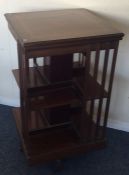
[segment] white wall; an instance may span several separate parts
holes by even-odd
[[[70,8],[80,8],[80,7],[89,9],[104,17],[108,19],[120,30],[125,33],[125,37],[120,43],[119,51],[116,68],[115,78],[112,95],[111,102],[109,117],[109,126],[129,131],[129,72],[129,0],[123,0],[118,2],[118,0],[104,0],[106,1],[100,0],[26,0],[0,0],[0,83],[0,103],[15,106],[19,105],[19,90],[13,77],[11,72],[12,68],[17,68],[17,57],[16,44],[7,27],[7,24],[3,15],[4,13],[26,11],[31,11],[51,9]]]

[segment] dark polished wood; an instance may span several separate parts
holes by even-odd
[[[36,163],[45,162],[51,160],[60,159],[74,154],[87,152],[88,151],[103,148],[106,144],[106,128],[114,74],[119,42],[125,34],[119,32],[108,22],[88,10],[82,9],[69,9],[65,10],[59,10],[36,12],[13,13],[4,15],[8,22],[9,28],[17,42],[18,52],[18,57],[19,69],[12,70],[20,90],[20,108],[16,108],[13,110],[16,123],[22,142],[23,149],[28,160],[31,164]],[[39,56],[42,64],[38,62]],[[30,65],[30,58],[32,61],[33,65]]]
[[[31,124],[30,141],[30,146],[28,150],[27,146],[29,146],[25,144],[23,145],[25,152],[25,153],[30,164],[38,163],[42,162],[46,162],[46,161],[64,158],[74,154],[81,153],[82,153],[96,149],[100,149],[105,147],[106,145],[106,140],[104,139],[102,140],[98,139],[95,143],[93,142],[84,142],[84,143],[80,141],[80,138],[73,125],[68,124],[66,125],[62,125],[50,127],[45,128],[47,127],[42,126],[43,131],[40,127],[38,131],[35,123],[34,115],[32,115],[32,119],[30,120]],[[19,108],[14,108],[13,111],[15,118],[16,124],[22,139],[21,126],[21,117],[20,113]],[[95,127],[94,123],[91,124],[94,131]],[[80,115],[79,113],[76,113],[76,119]],[[38,118],[41,127],[41,120],[42,119]],[[94,132],[91,133],[92,137],[93,137]],[[85,123],[86,124],[87,123],[87,119],[86,119]],[[87,129],[88,128],[85,128],[85,133]],[[35,116],[38,117],[38,115]],[[75,115],[74,118],[75,120]]]
[[[108,22],[87,10],[85,9],[68,9],[66,10],[58,10],[38,12],[16,13],[7,14],[5,15],[7,20],[8,20],[10,26],[14,32],[15,37],[17,37],[21,42],[23,44],[35,43],[44,42],[45,46],[49,41],[68,40],[66,39],[71,40],[75,38],[82,38],[95,37],[100,39],[100,37],[104,37],[115,36],[121,35],[119,31],[118,31]]]
[[[60,55],[45,57],[44,60],[44,73],[48,80],[49,81],[52,83],[57,82],[63,81],[67,81],[72,79],[72,70],[71,68],[73,64],[73,54],[69,54],[65,55]],[[59,75],[61,74],[62,76]]]

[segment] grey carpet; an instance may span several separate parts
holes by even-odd
[[[63,160],[64,169],[58,172],[54,172],[55,162],[47,163],[42,165],[34,166],[28,166],[27,162],[23,153],[19,150],[20,140],[16,128],[14,119],[11,111],[11,107],[0,105],[0,175],[50,175],[54,174],[65,175],[129,175],[129,133],[111,129],[107,130],[108,145],[105,149],[98,151],[88,153],[83,155],[73,156],[68,159]]]

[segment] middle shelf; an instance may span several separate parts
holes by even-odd
[[[28,96],[31,97],[32,101],[31,107],[37,104],[40,105],[42,102],[43,107],[53,107],[59,105],[65,105],[70,103],[76,101],[79,96],[85,98],[85,100],[91,100],[103,98],[107,98],[108,96],[108,92],[103,88],[101,84],[94,79],[90,74],[86,75],[86,79],[85,81],[83,76],[79,76],[73,77],[73,79],[71,81],[55,83],[52,84],[47,82],[42,78],[34,67],[30,67],[29,69],[28,84]],[[19,71],[20,70],[16,69],[12,71],[14,72],[13,73],[19,87]],[[39,100],[37,101],[35,101],[34,98],[37,99]],[[42,68],[41,66],[41,68],[39,67],[43,73]],[[45,95],[46,93],[46,97]],[[56,102],[55,100],[56,98]]]

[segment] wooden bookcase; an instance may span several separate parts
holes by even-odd
[[[30,163],[38,163],[56,159],[60,159],[73,154],[82,153],[92,150],[103,148],[106,144],[106,129],[114,73],[118,48],[119,40],[121,40],[124,34],[119,32],[111,26],[108,22],[85,9],[70,9],[66,10],[59,10],[35,12],[13,13],[5,15],[10,30],[17,42],[19,69],[13,70],[14,76],[20,89],[20,108],[15,108],[13,110],[16,123],[22,142],[23,149]]]

